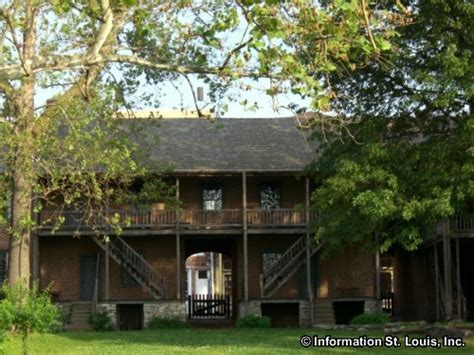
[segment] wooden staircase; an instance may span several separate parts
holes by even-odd
[[[127,270],[130,275],[156,299],[164,299],[164,280],[162,275],[153,267],[139,254],[120,237],[111,237],[108,242],[102,238],[92,236],[92,238],[99,247],[106,251],[108,250],[110,257]]]
[[[332,299],[326,299],[316,298],[314,301],[314,320],[315,324],[330,325],[335,325],[335,319],[333,306]]]
[[[306,263],[306,251],[309,246],[307,245],[306,236],[302,236],[292,245],[273,263],[270,266],[261,276],[261,290],[263,298],[271,296],[287,282],[300,268],[300,267]],[[312,257],[322,247],[323,243],[320,243],[315,246],[311,247],[310,254]]]
[[[91,328],[89,323],[89,319],[92,313],[92,305],[89,301],[88,303],[76,303],[72,305],[70,323],[68,327],[69,330],[90,330]]]

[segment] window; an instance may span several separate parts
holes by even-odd
[[[220,185],[217,184],[213,185],[209,185],[203,188],[203,209],[206,210],[221,210],[223,205],[222,200],[222,188]]]
[[[282,254],[280,253],[263,253],[262,256],[262,266],[263,274],[267,274],[273,264],[280,258]]]
[[[266,183],[261,185],[260,190],[260,203],[262,209],[280,209],[280,202],[281,198],[280,193],[280,188],[277,184],[273,183]]]
[[[206,279],[208,278],[208,274],[207,270],[199,270],[198,273],[198,279]]]
[[[7,271],[8,257],[8,253],[5,251],[0,251],[0,284],[4,284],[3,283],[7,278]]]

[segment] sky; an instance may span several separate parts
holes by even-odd
[[[295,114],[285,107],[291,103],[296,103],[300,105],[308,104],[295,95],[287,94],[281,94],[273,100],[263,92],[268,85],[262,80],[259,82],[243,82],[244,86],[251,84],[253,89],[247,90],[237,88],[230,90],[229,95],[233,95],[234,99],[228,106],[228,111],[222,117],[228,118],[285,117]],[[165,82],[158,87],[147,85],[144,81],[137,91],[137,97],[146,93],[153,93],[158,97],[160,102],[157,107],[145,106],[136,109],[165,110],[195,110],[195,106],[191,89],[184,79],[173,83]],[[42,89],[37,91],[35,99],[35,106],[38,107],[45,105],[46,101],[63,90]],[[204,90],[204,99],[197,104],[201,110],[206,110],[211,104],[206,84],[199,80],[193,77],[192,82],[195,93],[200,85]],[[257,102],[259,108],[253,108],[245,107],[241,102],[246,99],[251,104]]]

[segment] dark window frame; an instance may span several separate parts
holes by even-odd
[[[220,190],[221,192],[221,199],[220,197],[221,204],[220,209],[216,209],[216,211],[224,209],[224,192],[223,183],[221,182],[209,182],[211,183],[206,183],[201,186],[201,206],[202,210],[206,210],[205,206],[204,191],[207,190]]]
[[[272,209],[281,209],[283,204],[283,197],[281,183],[278,181],[266,181],[258,184],[257,195],[258,202],[261,209],[264,209],[262,203],[262,190],[266,187],[272,186],[278,189],[279,195],[278,204],[278,208],[269,208]]]
[[[284,253],[284,251],[278,250],[266,250],[262,252],[261,253],[261,273],[264,273],[265,269],[264,265],[265,261],[265,255],[270,254],[272,254],[276,256],[277,257],[281,257]]]

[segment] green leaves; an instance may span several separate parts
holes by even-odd
[[[355,135],[360,142],[354,142],[349,136],[346,141],[334,140],[322,144],[321,151],[322,155],[313,168],[318,187],[312,197],[314,207],[317,211],[319,218],[315,227],[317,237],[326,241],[329,249],[336,249],[349,244],[372,243],[374,233],[379,233],[379,246],[385,250],[395,244],[409,250],[415,249],[422,241],[427,230],[440,220],[454,214],[468,211],[471,202],[474,198],[474,192],[472,188],[474,160],[470,153],[473,130],[467,122],[471,121],[465,117],[458,120],[459,127],[451,128],[449,137],[435,136],[420,140],[416,134],[411,135],[404,128],[401,117],[397,125],[387,125],[387,118],[366,118],[351,128],[351,133]]]
[[[2,287],[3,299],[0,303],[0,330],[9,331],[22,337],[24,353],[28,353],[28,335],[34,332],[44,332],[49,331],[59,325],[60,311],[51,301],[48,289],[40,291],[38,283],[34,282],[30,289],[24,279],[20,279],[16,284],[10,286],[5,283]]]

